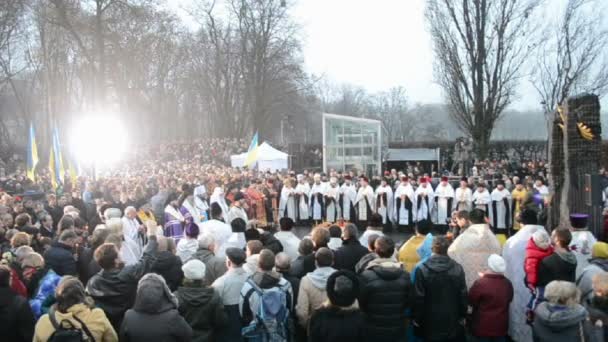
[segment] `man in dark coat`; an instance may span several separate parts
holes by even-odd
[[[314,255],[314,246],[313,242],[309,239],[302,239],[299,244],[298,248],[298,252],[299,256],[291,262],[290,273],[293,276],[300,279],[309,272],[315,269],[314,258],[311,259],[307,256]]]
[[[152,266],[151,272],[161,275],[165,280],[168,286],[171,291],[176,291],[179,286],[181,285],[184,275],[182,271],[182,263],[180,258],[175,255],[172,251],[168,249],[168,242],[166,237],[157,237],[158,241],[159,247],[155,262]]]
[[[569,245],[572,239],[572,234],[568,229],[558,228],[553,231],[551,237],[554,244],[554,253],[541,261],[538,270],[538,281],[537,286],[543,288],[552,281],[559,280],[571,282],[575,282],[577,262],[576,257],[569,249]]]
[[[335,261],[334,268],[341,270],[348,270],[353,272],[355,271],[355,267],[362,257],[369,253],[369,251],[366,247],[361,245],[358,239],[358,230],[355,224],[348,224],[343,230],[342,235],[343,245],[339,248],[338,248],[334,254]]]
[[[431,257],[417,268],[415,276],[414,291],[414,303],[412,310],[414,329],[416,335],[428,341],[463,341],[465,337],[464,325],[467,312],[467,290],[463,267],[447,256],[447,250],[450,242],[443,236],[434,236]]]
[[[52,243],[50,248],[44,255],[45,262],[54,272],[61,276],[70,275],[77,276],[77,265],[72,251],[78,238],[77,234],[72,230],[67,230],[62,232],[58,240],[58,241]]]
[[[222,328],[229,322],[221,299],[218,293],[213,287],[204,284],[206,266],[201,260],[193,259],[183,265],[182,269],[185,277],[183,286],[179,287],[175,295],[178,300],[178,310],[193,330],[193,337],[192,341],[214,341],[218,330]]]
[[[410,305],[411,286],[410,277],[401,264],[392,259],[395,248],[394,242],[388,237],[379,237],[375,242],[375,250],[379,257],[370,262],[360,276],[361,290],[359,297],[359,305],[366,318],[367,330],[367,335],[373,337],[374,341],[395,341],[395,336],[406,336],[406,310]]]
[[[105,243],[96,250],[94,255],[96,260],[103,270],[91,278],[87,285],[87,291],[94,300],[96,305],[103,309],[116,331],[119,331],[124,314],[127,310],[133,306],[137,289],[138,282],[145,274],[149,273],[156,258],[158,247],[157,236],[154,234],[156,226],[152,225],[148,227],[148,243],[145,248],[142,257],[136,264],[124,267],[119,257],[119,252],[115,244]]]
[[[35,319],[27,299],[16,294],[11,290],[10,285],[11,271],[9,267],[4,265],[0,265],[0,336],[3,341],[28,342],[32,341],[34,332]]]
[[[211,284],[218,278],[226,273],[227,269],[225,261],[215,256],[215,252],[216,246],[214,237],[208,234],[204,234],[198,238],[199,248],[193,256],[193,259],[197,259],[203,262],[206,267],[205,279],[207,284]]]

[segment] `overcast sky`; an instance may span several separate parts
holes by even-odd
[[[405,86],[410,103],[432,103],[443,102],[441,88],[433,81],[433,55],[430,38],[424,18],[424,0],[299,0],[293,11],[294,18],[302,25],[305,63],[308,72],[325,76],[329,80],[338,84],[345,82],[361,86],[371,92],[386,90],[394,86]],[[511,108],[520,110],[527,109],[540,110],[539,98],[527,78],[523,78],[519,89],[518,96]],[[168,5],[177,11],[187,21],[192,20],[179,9],[191,4],[193,0],[171,0]]]

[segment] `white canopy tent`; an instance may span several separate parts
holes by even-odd
[[[266,170],[275,171],[284,169],[288,169],[288,154],[280,151],[274,148],[265,142],[258,146],[257,155],[257,159],[251,167],[257,166],[259,170],[266,171]],[[247,152],[231,156],[231,167],[243,167],[248,153]]]

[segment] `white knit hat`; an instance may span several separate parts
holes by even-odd
[[[532,238],[537,247],[541,249],[547,249],[550,245],[551,242],[550,237],[546,231],[544,230],[539,230],[534,233],[533,232]]]
[[[205,277],[206,269],[206,265],[201,261],[197,259],[192,259],[182,266],[182,270],[186,279],[195,280],[203,280]]]
[[[488,261],[488,265],[491,271],[492,271],[496,273],[504,273],[506,269],[506,264],[504,259],[500,256],[496,254],[493,254],[489,256]]]

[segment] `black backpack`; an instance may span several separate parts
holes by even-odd
[[[55,330],[48,340],[48,342],[80,342],[85,341],[90,342],[94,342],[95,340],[86,325],[79,319],[75,316],[72,317],[80,324],[80,328],[75,327],[73,323],[69,320],[62,320],[61,322],[57,322],[55,315],[55,308],[51,307],[49,314],[49,318],[52,325]]]

